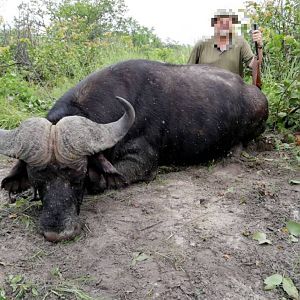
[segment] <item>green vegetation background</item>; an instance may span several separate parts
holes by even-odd
[[[163,42],[155,35],[153,30],[140,25],[135,19],[125,17],[126,6],[123,0],[59,0],[31,0],[29,4],[21,4],[18,13],[13,24],[6,24],[0,16],[0,128],[14,128],[24,119],[30,116],[43,115],[61,95],[87,75],[95,70],[122,60],[137,58],[142,58],[174,63],[185,64],[192,48],[173,42]],[[284,131],[300,131],[300,9],[298,0],[271,0],[258,4],[252,1],[247,1],[247,9],[253,22],[257,22],[263,31],[264,41],[263,91],[269,99],[270,111],[269,126]]]

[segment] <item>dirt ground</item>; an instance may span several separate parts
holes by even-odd
[[[287,220],[300,221],[300,185],[291,185],[288,180],[299,179],[300,173],[286,144],[281,144],[281,150],[275,150],[259,152],[249,149],[239,155],[231,156],[204,166],[195,166],[177,169],[161,168],[157,178],[149,184],[140,183],[119,191],[110,191],[98,196],[86,197],[82,207],[81,218],[84,227],[82,235],[74,241],[55,244],[48,242],[39,234],[37,224],[40,209],[32,204],[7,205],[8,196],[4,191],[0,191],[0,285],[6,292],[6,299],[15,299],[17,291],[12,293],[12,280],[9,275],[22,275],[24,280],[19,282],[18,289],[27,289],[24,299],[120,299],[126,300],[155,299],[219,299],[238,300],[289,299],[280,287],[272,291],[264,291],[263,280],[276,272],[291,277],[300,290],[300,242],[292,243],[285,226]],[[265,232],[272,245],[260,245],[251,237],[256,231]],[[8,173],[13,161],[0,157],[0,180]],[[33,298],[30,287],[35,287],[37,296]]]

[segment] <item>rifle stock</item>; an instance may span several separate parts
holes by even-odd
[[[252,69],[252,84],[257,86],[260,90],[262,86],[261,75],[261,61],[262,63],[261,51],[259,51],[257,42],[255,42],[255,46],[256,58],[253,64]],[[257,24],[253,24],[253,29],[256,30],[257,30]]]

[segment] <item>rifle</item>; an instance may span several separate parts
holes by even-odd
[[[255,44],[255,50],[256,54],[255,58],[256,58],[253,64],[252,69],[252,84],[257,86],[260,90],[262,86],[261,77],[261,64],[262,62],[261,51],[258,50],[258,45],[256,41]],[[257,24],[253,24],[253,30],[257,30]]]

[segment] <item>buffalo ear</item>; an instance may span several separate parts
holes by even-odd
[[[102,191],[107,188],[110,189],[115,189],[126,186],[127,184],[126,178],[105,158],[103,154],[100,153],[93,156],[89,157],[89,171],[88,173],[90,181],[97,182],[101,187]]]
[[[123,176],[104,156],[101,152],[100,154],[92,155],[94,156],[89,157],[89,166],[93,168],[96,172],[105,176],[108,175]]]
[[[88,171],[88,176],[86,177],[85,184],[86,189],[88,193],[89,194],[93,194],[91,195],[102,193],[106,188],[106,182],[104,176],[98,172],[97,171],[93,166],[89,166]]]
[[[30,182],[29,181],[27,171],[26,164],[24,161],[18,160],[18,161],[13,167],[10,172],[8,176],[3,179],[1,183],[1,187],[9,192],[9,194],[14,193],[20,193],[30,188],[31,186]]]

